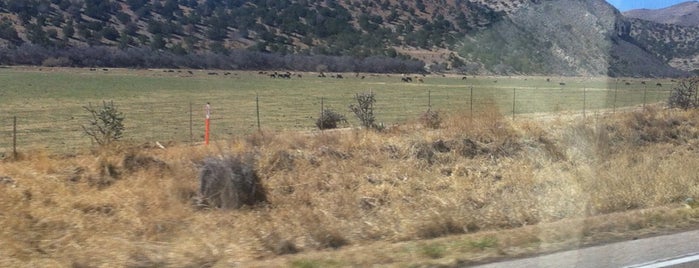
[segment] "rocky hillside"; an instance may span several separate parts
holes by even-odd
[[[492,74],[529,74],[671,76],[683,75],[666,63],[688,60],[693,46],[687,41],[683,49],[674,49],[680,43],[662,42],[656,26],[624,19],[618,11],[602,0],[581,1],[577,0],[427,0],[408,1],[388,0],[331,0],[319,1],[285,0],[270,1],[260,0],[20,0],[0,0],[0,46],[14,55],[4,56],[0,50],[0,64],[18,64],[8,59],[23,58],[18,51],[37,50],[21,48],[31,43],[46,49],[35,53],[53,64],[79,66],[71,55],[54,55],[65,49],[91,47],[109,47],[120,50],[149,49],[160,55],[171,55],[181,57],[168,62],[186,62],[188,56],[210,53],[228,55],[241,50],[265,53],[330,56],[409,58],[422,60],[429,71]],[[673,31],[684,35],[682,40],[690,40],[694,31]],[[93,59],[80,62],[100,62]],[[688,63],[684,69],[693,68]]]
[[[654,10],[648,9],[637,9],[624,12],[623,15],[629,18],[633,18],[651,21],[666,24],[673,24],[682,26],[699,27],[699,1],[689,1],[684,3],[661,9]]]
[[[558,0],[560,1],[546,1],[517,10],[504,19],[487,28],[465,38],[459,48],[461,55],[465,57],[467,62],[478,62],[482,64],[472,66],[476,72],[487,71],[498,73],[539,73],[543,74],[556,73],[567,75],[655,76],[669,76],[678,75],[678,71],[665,64],[666,60],[640,46],[631,34],[632,23],[623,18],[615,8],[603,1]]]
[[[623,15],[628,18],[632,25],[630,34],[639,46],[659,57],[664,61],[669,63],[673,67],[688,71],[699,70],[699,27],[699,2],[695,1],[690,1],[662,9],[655,10],[641,9],[624,12]]]
[[[672,24],[664,24],[638,19],[630,19],[631,25],[631,30],[629,34],[632,39],[638,46],[660,58],[663,61],[676,68],[688,71],[699,71],[699,39],[699,27],[689,27]]]

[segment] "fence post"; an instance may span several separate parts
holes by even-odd
[[[15,115],[13,118],[13,159],[16,160],[18,156],[16,147],[17,139],[17,118]]]
[[[585,121],[586,117],[586,88],[584,88],[583,91],[583,118]]]
[[[256,94],[256,110],[257,124],[258,132],[261,132],[260,116],[259,109],[259,94]]]
[[[694,104],[695,106],[699,104],[699,86],[695,86],[697,87],[694,87]],[[670,91],[670,94],[672,94],[672,91]]]
[[[320,122],[320,129],[322,133],[324,130],[324,121],[325,117],[324,112],[324,99],[325,98],[321,97],[321,105]]]
[[[191,100],[189,103],[189,122],[190,140],[190,144],[193,144],[193,104]]]
[[[470,120],[472,123],[473,119],[473,88],[471,85],[470,90]]]
[[[431,90],[432,89],[428,90],[428,110],[431,110]]]
[[[512,115],[512,119],[514,122],[515,118],[516,104],[516,88],[513,88],[513,94]]]
[[[618,87],[618,79],[617,77],[615,84],[615,88],[613,102],[613,114],[615,114],[616,108],[617,95]]]
[[[644,85],[643,103],[643,106],[641,107],[645,108],[646,104],[647,92],[647,87],[648,86]]]
[[[210,139],[210,108],[211,110],[210,104],[208,101],[207,104],[205,106],[205,113],[206,111],[205,120],[205,145],[209,145]]]

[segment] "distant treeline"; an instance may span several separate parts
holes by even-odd
[[[416,60],[409,60],[376,56],[363,58],[340,56],[310,55],[285,55],[245,50],[233,50],[226,54],[220,54],[208,52],[195,54],[178,55],[168,51],[156,50],[146,47],[121,49],[103,46],[64,48],[48,48],[36,45],[24,44],[14,48],[0,48],[0,65],[26,65],[56,67],[103,67],[126,68],[182,68],[205,69],[244,70],[282,70],[307,71],[391,73],[419,73],[424,72],[424,63]]]

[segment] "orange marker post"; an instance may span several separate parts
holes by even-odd
[[[209,101],[206,105],[205,108],[206,115],[205,122],[205,145],[209,145],[210,131],[210,110],[211,110]]]

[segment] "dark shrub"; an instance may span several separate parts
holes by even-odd
[[[167,164],[161,160],[156,159],[152,157],[140,155],[136,153],[131,152],[126,155],[123,160],[123,166],[127,171],[132,172],[154,168],[162,171],[168,168]]]
[[[91,117],[88,121],[88,124],[82,126],[84,133],[91,137],[98,145],[108,145],[114,141],[121,139],[124,129],[123,121],[124,117],[123,113],[119,111],[112,101],[109,102],[103,101],[102,107],[94,107],[90,104],[87,106],[82,107],[90,113]]]
[[[699,105],[699,96],[697,96],[699,88],[699,77],[695,78],[687,79],[681,81],[676,85],[671,94],[668,100],[668,105],[672,108],[680,108],[684,109],[695,108]]]
[[[338,113],[330,109],[326,109],[322,111],[320,117],[316,121],[316,125],[320,130],[327,129],[333,129],[337,128],[338,124],[342,122],[346,123],[347,121],[344,115]]]
[[[381,126],[375,123],[374,109],[374,105],[376,101],[374,92],[367,92],[365,93],[356,93],[355,98],[357,105],[353,104],[349,106],[350,110],[354,113],[361,123],[364,128],[370,129],[372,128],[377,130],[381,130]]]
[[[215,157],[206,158],[200,171],[199,177],[200,181],[200,195],[202,203],[209,206],[227,209],[233,209],[242,207],[244,205],[253,205],[258,203],[267,201],[266,192],[254,168],[254,158],[250,155],[243,156],[227,156],[219,158]]]
[[[440,128],[442,121],[442,119],[439,112],[430,109],[421,115],[420,120],[424,127],[435,129],[436,129]]]

